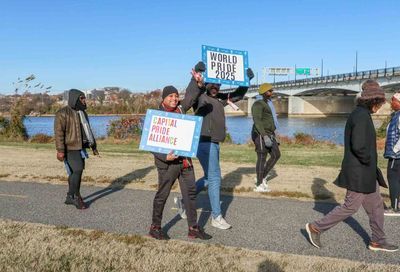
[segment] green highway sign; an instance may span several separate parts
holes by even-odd
[[[311,75],[311,68],[296,68],[295,71],[296,75],[307,75],[307,76]]]

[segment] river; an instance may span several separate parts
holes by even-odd
[[[291,118],[286,116],[278,117],[279,125],[278,134],[291,137],[296,133],[301,132],[309,134],[318,140],[326,140],[338,144],[343,144],[343,136],[346,117],[304,118],[297,117]],[[250,139],[250,133],[253,122],[251,117],[243,116],[229,116],[226,123],[228,132],[231,136],[234,143],[241,144],[248,142]],[[42,133],[53,136],[53,130],[54,116],[48,117],[27,117],[24,121],[29,137],[38,133]],[[107,134],[107,128],[110,121],[120,118],[117,116],[90,116],[90,121],[96,137],[105,137]]]

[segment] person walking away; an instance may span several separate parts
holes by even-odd
[[[344,204],[336,207],[324,217],[311,223],[306,223],[306,230],[310,241],[312,245],[318,248],[323,247],[320,238],[322,233],[357,212],[362,205],[369,218],[369,221],[372,232],[371,240],[368,246],[369,250],[393,252],[398,250],[398,247],[387,242],[384,231],[384,213],[383,202],[379,190],[379,185],[386,186],[383,179],[380,178],[380,171],[377,167],[377,160],[376,137],[374,125],[372,121],[371,114],[376,113],[385,102],[385,95],[383,90],[376,82],[372,85],[370,81],[368,84],[363,83],[363,90],[357,100],[357,107],[352,112],[348,118],[345,128],[345,136],[344,157],[342,163],[341,171],[335,182],[336,185],[347,189]]]
[[[55,142],[57,153],[57,159],[65,164],[68,175],[68,182],[69,186],[65,202],[68,205],[73,205],[78,209],[86,209],[87,207],[82,198],[80,192],[81,180],[85,164],[85,159],[89,157],[86,149],[91,148],[94,155],[99,155],[95,138],[91,129],[86,109],[87,107],[85,94],[79,90],[72,88],[69,92],[68,105],[64,107],[57,112],[55,117],[54,128]]]
[[[271,98],[273,93],[273,86],[268,83],[260,84],[259,93],[262,97],[262,99],[256,101],[253,105],[251,110],[254,124],[253,124],[251,133],[252,139],[255,145],[255,150],[257,154],[256,173],[256,182],[254,190],[256,192],[269,192],[271,191],[267,184],[269,173],[280,158],[281,154],[279,148],[279,143],[276,137],[275,131],[278,126],[278,122],[276,112]],[[268,153],[271,157],[267,160],[266,160]]]
[[[388,159],[387,172],[387,177],[389,185],[389,192],[391,205],[385,210],[384,215],[389,216],[400,216],[399,204],[400,188],[400,93],[398,92],[392,96],[391,101],[391,107],[393,111],[390,121],[387,127],[386,139],[385,146],[384,158]]]

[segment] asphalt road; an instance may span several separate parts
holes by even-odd
[[[318,203],[281,199],[270,199],[222,196],[222,206],[226,219],[234,227],[229,230],[221,230],[213,228],[209,223],[210,209],[207,194],[200,194],[198,200],[199,214],[199,222],[214,238],[206,242],[246,248],[304,255],[314,255],[364,261],[370,263],[383,263],[400,264],[400,252],[390,253],[369,251],[367,247],[370,231],[367,215],[362,209],[353,217],[324,233],[321,238],[324,247],[320,249],[315,248],[307,241],[304,228],[306,223],[318,218],[333,208],[333,204]],[[152,202],[155,192],[129,189],[115,190],[108,188],[85,186],[80,190],[82,194],[90,204],[89,209],[81,211],[72,206],[63,204],[68,186],[19,182],[0,182],[0,217],[6,219],[80,228],[96,229],[120,233],[146,235],[151,222]],[[187,223],[178,216],[173,208],[173,197],[178,195],[172,192],[165,207],[163,224],[170,237],[174,239],[187,240]],[[385,230],[389,241],[396,244],[400,244],[400,217],[385,218]]]

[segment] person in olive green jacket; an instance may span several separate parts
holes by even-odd
[[[270,190],[267,184],[267,177],[269,173],[279,159],[281,155],[279,148],[279,143],[275,136],[275,131],[278,126],[278,122],[275,110],[271,98],[273,90],[273,86],[269,83],[265,83],[261,85],[260,84],[259,93],[262,97],[262,99],[256,101],[253,105],[251,110],[254,123],[252,129],[252,139],[255,145],[255,149],[257,156],[256,172],[257,176],[256,184],[254,190],[256,192],[269,192]],[[268,153],[271,157],[266,161]]]

